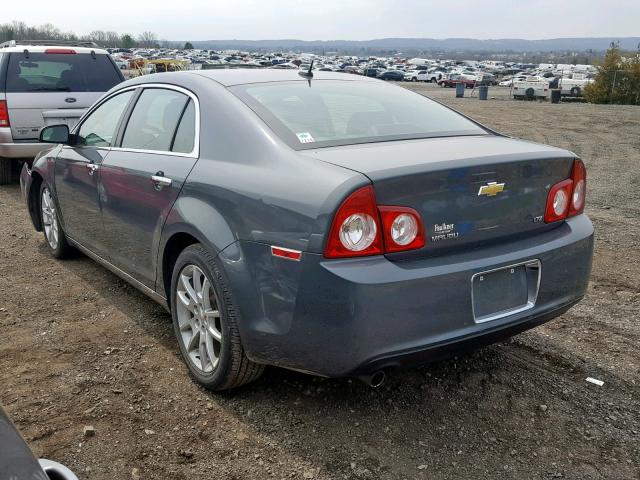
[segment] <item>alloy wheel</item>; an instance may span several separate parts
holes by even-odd
[[[176,311],[181,340],[188,359],[197,369],[207,374],[213,372],[218,365],[223,340],[221,318],[218,299],[213,286],[203,271],[196,265],[188,264],[180,271],[176,287]]]
[[[58,246],[59,240],[59,228],[57,214],[54,202],[52,198],[51,193],[48,187],[45,187],[42,192],[41,204],[42,218],[45,236],[51,248],[55,251]]]

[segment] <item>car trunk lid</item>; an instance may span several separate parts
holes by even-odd
[[[574,155],[561,149],[494,135],[455,137],[356,145],[318,149],[303,153],[324,161],[360,172],[372,180],[378,205],[408,206],[418,211],[424,224],[427,241],[425,247],[417,251],[390,255],[393,259],[436,254],[458,248],[469,248],[489,241],[493,242],[531,234],[551,227],[542,221],[548,192],[552,185],[570,176]]]
[[[103,94],[98,92],[47,92],[45,93],[6,93],[6,99],[9,112],[12,136],[14,140],[26,140],[37,139],[41,128],[48,125],[65,124],[71,129],[88,108]],[[61,107],[69,104],[68,108]]]

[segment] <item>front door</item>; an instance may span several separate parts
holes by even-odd
[[[109,99],[92,112],[83,122],[77,131],[73,146],[64,146],[56,158],[55,167],[55,190],[65,232],[71,239],[101,256],[106,257],[98,183],[101,166],[108,157],[118,124],[127,105],[133,96],[134,91],[127,91]]]
[[[150,288],[155,286],[158,246],[164,222],[197,158],[197,148],[195,140],[195,100],[183,92],[167,88],[145,88],[140,95],[123,132],[120,146],[112,150],[101,166],[99,184],[102,204],[106,246],[113,264]]]

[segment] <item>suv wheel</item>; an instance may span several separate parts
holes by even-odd
[[[171,285],[171,308],[175,335],[182,355],[193,378],[204,387],[213,390],[225,390],[241,386],[258,378],[263,372],[264,366],[253,362],[245,355],[238,330],[238,313],[216,259],[200,245],[192,245],[184,250],[179,256],[174,267]]]
[[[53,256],[57,258],[64,258],[71,252],[72,248],[68,243],[59,221],[58,212],[50,188],[43,182],[40,189],[40,206],[41,222],[45,239]]]

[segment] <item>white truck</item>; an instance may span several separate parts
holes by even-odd
[[[514,99],[545,99],[548,97],[549,89],[549,82],[547,79],[539,77],[531,76],[524,79],[518,79],[513,81],[513,86],[512,90]]]
[[[580,74],[574,73],[571,78],[567,77],[561,77],[558,82],[558,86],[561,90],[561,94],[566,96],[577,97],[582,96],[583,92],[585,86],[593,82],[593,79],[584,74]]]

